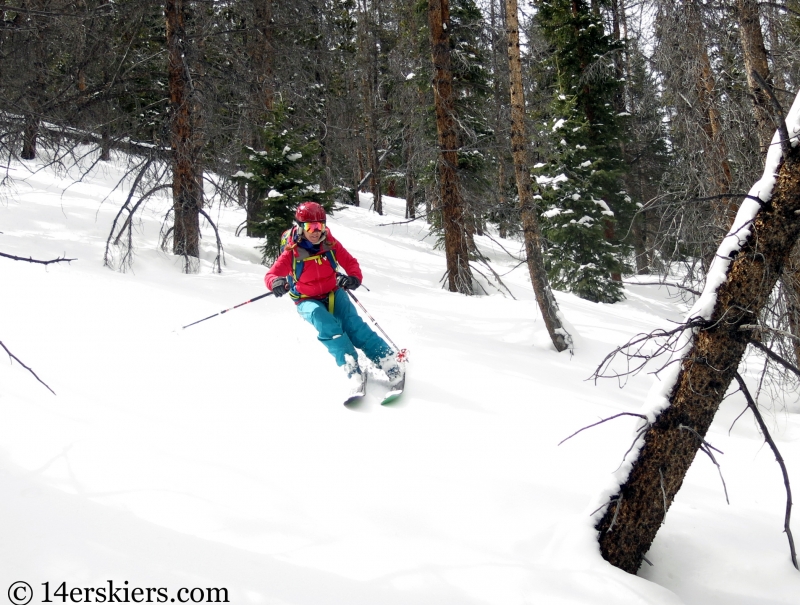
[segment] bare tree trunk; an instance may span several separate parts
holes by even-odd
[[[375,42],[370,33],[367,0],[362,0],[362,17],[360,27],[360,46],[362,65],[362,93],[364,109],[365,133],[365,142],[367,161],[367,169],[370,173],[371,191],[373,195],[373,208],[376,213],[382,214],[382,200],[380,163],[378,157],[377,125],[376,120],[376,101],[378,93],[376,88],[377,78],[377,62]]]
[[[274,48],[272,30],[272,0],[253,0],[253,8],[254,26],[255,34],[251,50],[255,72],[255,87],[253,97],[254,106],[261,116],[265,111],[270,112],[274,106],[274,67],[273,60]]]
[[[22,152],[20,157],[24,160],[32,160],[36,158],[36,148],[39,129],[39,121],[38,117],[31,115],[26,115],[24,127]]]
[[[438,172],[441,200],[441,210],[444,233],[449,291],[473,295],[473,278],[469,262],[469,252],[464,223],[464,207],[457,173],[459,141],[454,105],[450,50],[449,29],[450,21],[448,0],[429,0],[428,13],[434,72],[433,86],[439,149]]]
[[[791,253],[787,263],[788,270],[782,279],[784,301],[786,306],[789,329],[791,333],[794,337],[791,342],[794,353],[796,366],[800,368],[800,244],[798,244]]]
[[[763,204],[750,227],[751,233],[728,268],[726,281],[719,287],[711,317],[695,328],[666,407],[645,430],[641,446],[628,476],[596,525],[602,556],[613,565],[631,573],[636,573],[682,483],[741,361],[752,333],[741,326],[752,322],[766,303],[800,234],[800,222],[796,218],[800,210],[800,148],[794,147],[781,165],[771,199]]]
[[[173,172],[173,209],[174,213],[173,254],[199,258],[199,240],[200,236],[199,219],[203,199],[202,188],[202,169],[200,163],[199,107],[195,88],[191,79],[185,29],[186,5],[185,0],[166,0],[165,8],[168,55],[171,122],[170,132]]]
[[[621,24],[624,20],[624,13],[625,9],[624,0],[611,0],[612,30],[612,36],[614,40],[621,41]],[[622,81],[625,75],[627,58],[625,53],[621,52],[614,55],[615,74],[618,80]],[[625,103],[625,86],[620,86],[614,96],[614,107],[617,112],[623,112],[626,110]],[[620,144],[624,145],[621,138]]]
[[[506,62],[499,49],[502,42],[498,38],[498,27],[506,28],[504,11],[501,7],[502,0],[490,0],[490,23],[492,62],[492,70],[495,75],[493,79],[493,89],[495,108],[493,115],[495,139],[498,150],[505,145],[506,140],[503,134],[504,126],[504,100],[505,91],[502,85],[502,75],[501,66]],[[497,190],[495,198],[498,217],[498,233],[501,238],[507,237],[508,233],[509,220],[507,214],[509,203],[506,193],[506,159],[504,153],[498,153],[497,164]],[[495,6],[497,1],[498,13]]]
[[[414,151],[413,144],[413,140],[410,127],[406,127],[404,135],[405,157],[405,163],[406,167],[405,174],[406,205],[405,212],[405,218],[410,219],[416,218],[416,181],[413,166],[413,155]]]
[[[640,212],[634,218],[632,224],[632,231],[636,270],[637,275],[645,275],[651,272],[647,242],[647,230],[646,215]]]
[[[773,66],[772,70],[773,84],[778,95],[787,94],[787,86],[782,69],[776,67],[776,61],[775,54],[778,53],[781,46],[781,35],[778,29],[778,24],[784,17],[779,13],[780,7],[777,3],[765,4],[759,8],[767,13],[768,28],[767,31],[770,49],[770,60]]]
[[[244,144],[252,146],[255,150],[265,150],[262,128],[274,106],[274,79],[272,22],[272,0],[252,0],[252,32],[248,39],[248,52],[251,58],[254,73],[251,85],[248,113],[248,132],[246,132]],[[257,237],[256,228],[264,201],[253,184],[248,183],[245,187],[246,234],[251,237]]]
[[[363,83],[363,92],[365,111],[365,135],[367,168],[370,173],[370,190],[373,195],[373,210],[380,215],[382,214],[382,199],[380,169],[377,146],[377,129],[375,121],[375,110],[373,106],[373,95],[368,78],[365,77]]]
[[[766,154],[776,129],[770,115],[771,104],[768,93],[763,88],[762,81],[770,87],[772,79],[769,68],[763,34],[759,18],[758,5],[755,0],[737,0],[737,7],[740,36],[748,84],[750,90],[757,133],[762,152]],[[790,272],[782,281],[782,293],[787,311],[790,331],[795,337],[792,343],[797,362],[800,363],[800,322],[797,314],[800,297],[800,280],[794,272]],[[792,252],[791,265],[800,267],[800,246]],[[755,71],[760,77],[761,81],[753,75]]]
[[[534,199],[532,194],[530,172],[527,155],[527,138],[524,120],[525,106],[521,70],[517,0],[506,0],[505,6],[508,41],[508,54],[510,73],[511,131],[512,151],[523,227],[523,231],[527,260],[531,281],[544,322],[554,346],[559,352],[571,347],[571,338],[564,328],[559,315],[559,310],[548,281],[542,255],[541,236]]]
[[[497,203],[500,213],[500,217],[498,223],[498,235],[502,238],[508,237],[508,220],[504,213],[509,203],[505,194],[506,181],[505,164],[500,157],[498,161],[497,182],[498,186]]]
[[[702,127],[705,133],[704,144],[704,155],[706,159],[708,172],[714,184],[713,195],[721,196],[729,193],[733,179],[730,165],[727,158],[728,154],[722,135],[723,126],[716,98],[716,83],[709,56],[700,13],[692,0],[685,3],[688,15],[687,21],[694,29],[692,37],[695,41],[695,60],[697,61],[696,88],[703,119]],[[720,198],[721,201],[712,202],[718,224],[726,230],[734,219],[737,209],[736,205],[725,203],[727,198]]]
[[[766,153],[775,130],[769,111],[770,102],[767,92],[763,90],[761,83],[754,77],[753,72],[757,72],[765,82],[769,83],[771,79],[763,35],[759,19],[758,4],[755,0],[737,0],[737,7],[740,36],[748,84],[751,94],[754,110],[754,115],[758,137],[763,153]]]
[[[360,208],[360,186],[363,181],[365,172],[363,154],[360,145],[357,145],[356,151],[357,167],[355,176],[356,176],[354,188],[354,205]]]

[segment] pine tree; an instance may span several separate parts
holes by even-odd
[[[542,227],[548,246],[545,259],[551,281],[555,288],[568,290],[587,300],[612,303],[624,297],[619,275],[625,268],[624,260],[629,251],[615,234],[630,223],[635,207],[622,185],[623,164],[620,159],[619,132],[622,118],[613,105],[620,83],[614,71],[613,55],[621,50],[621,45],[605,33],[601,19],[584,0],[553,0],[540,3],[537,19],[542,34],[551,47],[552,53],[547,65],[553,89],[553,99],[542,131],[544,163],[537,164],[537,179],[542,191],[543,216]]]
[[[264,237],[265,241],[261,249],[265,265],[272,262],[279,256],[281,235],[292,223],[296,206],[303,201],[317,201],[330,212],[333,204],[331,191],[323,191],[319,185],[322,172],[316,161],[319,155],[319,144],[296,132],[285,128],[286,107],[279,103],[261,136],[265,150],[257,150],[246,146],[244,163],[248,172],[240,171],[230,177],[236,182],[249,184],[254,197],[258,202],[256,211],[251,216],[251,233],[258,237]]]

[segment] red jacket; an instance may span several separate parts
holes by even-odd
[[[319,244],[319,256],[302,263],[303,259],[316,256],[314,252],[310,251],[303,247],[297,242],[290,242],[266,274],[265,281],[267,288],[271,289],[275,279],[293,274],[293,263],[303,264],[299,279],[295,284],[295,290],[305,297],[316,298],[322,298],[337,289],[336,274],[331,264],[324,254],[328,251],[332,251],[337,262],[347,274],[355,277],[361,282],[362,274],[358,262],[332,235],[328,229],[325,239]]]

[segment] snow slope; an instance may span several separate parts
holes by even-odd
[[[520,256],[520,242],[478,239],[516,300],[485,284],[490,296],[466,297],[441,290],[444,256],[422,222],[403,222],[403,201],[385,198],[389,216],[377,216],[364,207],[344,209],[329,220],[330,229],[361,262],[367,288],[355,293],[395,342],[411,351],[406,394],[391,408],[376,403],[386,386],[375,375],[365,402],[351,411],[340,404],[344,378],[288,300],[270,297],[181,331],[182,326],[265,292],[256,240],[232,236],[243,217],[240,210],[213,208],[227,254],[223,274],[213,274],[214,233],[206,224],[200,273],[183,276],[180,261],[158,249],[157,239],[168,198],[151,201],[137,222],[134,270],[122,274],[102,267],[103,250],[113,219],[131,184],[112,191],[123,173],[119,165],[100,166],[76,184],[77,171],[57,173],[33,163],[11,165],[0,205],[0,252],[46,260],[64,255],[78,260],[45,267],[1,258],[0,340],[58,394],[54,396],[17,363],[0,363],[0,510],[4,539],[0,548],[0,591],[20,580],[30,584],[35,602],[83,602],[98,602],[101,587],[125,587],[131,600],[159,602],[186,597],[181,588],[226,588],[230,602],[294,605],[493,604],[797,604],[800,575],[791,565],[783,525],[785,493],[779,469],[749,414],[729,427],[746,405],[739,394],[726,399],[707,439],[726,454],[718,456],[732,504],[727,505],[716,467],[707,458],[696,459],[639,576],[631,576],[606,564],[600,557],[587,509],[631,445],[636,418],[624,418],[600,425],[558,446],[562,439],[603,417],[640,410],[654,377],[637,375],[621,390],[616,382],[587,380],[604,356],[632,336],[681,319],[687,309],[663,287],[627,286],[625,302],[600,306],[557,292],[558,302],[574,333],[575,355],[557,354],[550,345],[523,266],[501,249]],[[762,401],[796,487],[800,484],[800,408],[795,401]],[[60,584],[79,590],[70,597],[52,596]]]

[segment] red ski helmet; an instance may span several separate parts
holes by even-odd
[[[297,208],[295,214],[295,219],[300,223],[305,222],[326,221],[326,213],[323,207],[318,203],[311,201],[307,201],[301,203]]]

